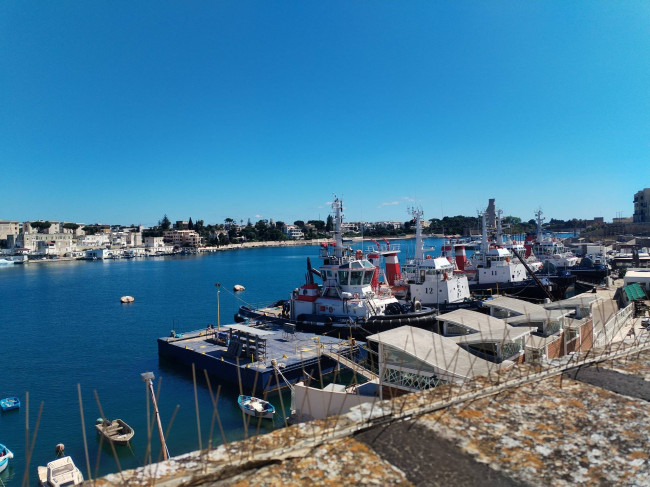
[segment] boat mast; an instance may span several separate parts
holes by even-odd
[[[335,226],[334,231],[335,243],[334,256],[340,259],[343,255],[343,248],[341,226],[343,214],[342,211],[342,202],[335,196],[334,202],[332,203],[332,207],[335,212]]]
[[[502,229],[501,215],[503,211],[501,209],[497,209],[499,210],[496,210],[497,218],[497,227],[496,244],[499,246],[503,246]]]
[[[486,217],[485,212],[484,212],[480,214],[481,217],[482,231],[481,252],[485,255],[487,254],[488,248],[487,230],[486,221]]]
[[[546,219],[542,217],[542,211],[540,208],[535,214],[536,218],[537,230],[537,241],[541,243],[542,241],[542,222]]]
[[[153,379],[155,378],[153,372],[146,372],[141,374],[143,381],[147,383],[148,388],[150,392],[158,429],[161,445],[163,456],[163,460],[168,460],[170,455],[165,440],[164,436],[159,412],[155,396],[153,385]]]
[[[423,242],[421,230],[421,218],[423,215],[423,211],[420,209],[411,208],[411,214],[415,220],[416,226],[416,232],[415,253],[414,258],[415,262],[421,262],[425,259],[424,253]]]

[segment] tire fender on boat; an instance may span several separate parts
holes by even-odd
[[[413,307],[416,312],[418,312],[422,310],[422,305],[420,301],[418,300],[416,300]]]

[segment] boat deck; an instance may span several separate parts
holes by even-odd
[[[331,358],[330,354],[342,355],[353,358],[359,354],[359,345],[345,340],[296,331],[292,326],[267,325],[263,327],[233,324],[210,329],[198,330],[158,339],[159,354],[178,360],[188,365],[192,364],[224,379],[235,383],[240,382],[249,389],[260,387],[264,390],[286,385],[282,379],[277,377],[273,364],[274,360],[282,373],[289,382],[300,380],[306,374],[313,376],[331,371],[338,363]],[[248,351],[231,347],[227,339],[231,333],[236,333],[247,338]]]

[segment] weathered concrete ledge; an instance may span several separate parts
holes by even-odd
[[[110,475],[96,481],[96,485],[153,485],[170,487],[214,485],[389,485],[650,485],[650,411],[646,393],[650,371],[650,339],[639,340],[591,355],[588,359],[553,367],[517,367],[490,384],[484,379],[465,386],[445,386],[356,409],[345,415],[293,426],[208,451],[189,453],[155,465]],[[625,380],[612,380],[611,375],[625,376]]]

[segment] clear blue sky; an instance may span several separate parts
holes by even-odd
[[[0,219],[155,224],[165,212],[171,220],[202,219],[207,223],[264,218],[289,222],[327,217],[333,193],[344,199],[347,220],[407,220],[407,205],[421,205],[426,218],[475,214],[493,197],[505,214],[530,219],[540,206],[548,218],[632,216],[634,193],[650,184],[650,3],[646,1],[295,1],[5,1],[0,3]]]

